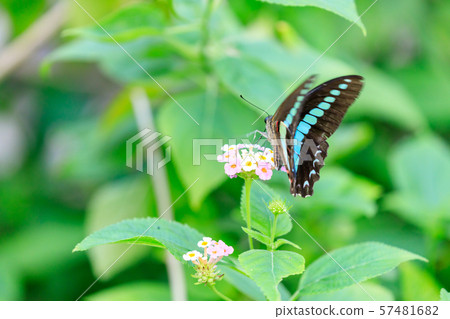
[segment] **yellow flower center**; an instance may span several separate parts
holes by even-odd
[[[260,170],[264,173],[267,173],[267,169],[265,167]]]
[[[232,164],[231,167],[232,168],[236,168],[237,165],[236,164]]]

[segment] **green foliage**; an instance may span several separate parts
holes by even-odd
[[[243,268],[253,280],[254,280],[264,293],[268,300],[281,300],[281,295],[277,288],[282,279],[289,276],[303,273],[305,266],[305,262],[304,257],[294,252],[284,251],[251,250],[244,253],[239,256],[239,261]]]
[[[440,300],[443,301],[450,301],[450,296],[449,292],[447,292],[443,287],[440,292]]]
[[[293,212],[299,211],[303,214],[314,213],[316,214],[321,211],[332,212],[335,214],[343,214],[356,217],[361,216],[373,217],[377,211],[376,200],[380,197],[381,191],[380,187],[372,181],[365,178],[356,176],[348,171],[341,169],[328,167],[324,167],[321,171],[321,179],[315,186],[315,195],[307,200],[294,202]]]
[[[313,295],[306,295],[301,297],[300,300],[309,301],[372,301],[371,296],[378,301],[395,301],[393,293],[386,288],[378,284],[373,283],[369,282],[365,282],[358,285],[354,285],[338,290],[326,293],[317,294]]]
[[[263,234],[257,231],[242,227],[242,230],[248,235],[254,239],[266,245],[270,245],[271,244],[271,240],[269,236]]]
[[[402,296],[402,300],[409,301],[419,300],[426,301],[435,301],[439,299],[439,287],[434,278],[429,275],[425,270],[411,263],[406,263],[400,267],[401,280]]]
[[[247,276],[238,270],[233,268],[234,267],[220,265],[220,267],[224,275],[224,279],[229,282],[233,285],[239,290],[246,295],[254,300],[264,301],[266,300],[261,290],[256,283]]]
[[[303,295],[323,293],[341,289],[380,275],[390,271],[403,262],[415,259],[427,261],[422,257],[404,250],[379,243],[373,242],[366,242],[368,243],[357,244],[338,249],[330,253],[330,256],[325,255],[312,263],[307,269],[303,275],[300,282],[300,293]]]
[[[97,40],[112,41],[111,37],[120,42],[134,40],[141,37],[162,35],[167,25],[167,20],[163,11],[158,9],[155,4],[136,4],[125,8],[110,15],[102,20],[102,28],[96,25],[91,27],[75,28],[64,31],[64,35],[69,36],[79,36],[87,38],[92,38]],[[104,30],[108,30],[106,34]]]
[[[74,248],[74,251],[83,251],[96,246],[108,244],[123,243],[135,244],[152,246],[161,248],[165,248],[178,259],[182,261],[182,255],[186,252],[195,248],[198,240],[202,235],[197,231],[185,225],[179,223],[157,218],[138,218],[130,220],[125,220],[115,224],[106,227],[88,236]]]
[[[150,300],[157,301],[163,301],[170,300],[170,289],[166,283],[159,283],[147,281],[140,281],[138,282],[133,282],[115,286],[87,296],[83,299],[90,301],[146,301]]]
[[[315,6],[329,11],[341,16],[345,18],[353,23],[356,23],[360,27],[364,34],[366,34],[366,30],[356,10],[356,6],[354,0],[258,0],[261,1],[290,6]]]
[[[146,217],[149,215],[152,190],[148,178],[141,176],[132,176],[122,180],[113,182],[106,185],[99,189],[92,197],[88,206],[86,220],[86,233],[90,234],[107,226],[121,221],[125,219]],[[141,247],[136,247],[130,251],[116,262],[117,257],[126,249],[126,245],[113,245],[105,247],[93,247],[88,253],[94,273],[99,277],[114,261],[116,266],[105,274],[106,278],[110,277],[134,264],[145,256],[148,250]]]
[[[406,140],[396,147],[390,160],[390,167],[394,185],[396,190],[387,196],[385,201],[386,207],[419,227],[424,229],[435,235],[446,233],[445,225],[450,221],[450,190],[447,183],[450,179],[450,161],[449,163],[450,152],[447,146],[438,138],[431,136],[425,136],[423,137]],[[425,213],[427,218],[422,218]]]
[[[161,111],[157,118],[158,127],[162,127],[167,135],[181,138],[174,138],[169,143],[178,152],[173,152],[172,159],[183,185],[187,188],[195,181],[194,176],[199,178],[192,191],[187,194],[194,209],[198,209],[200,204],[208,194],[221,184],[226,178],[226,174],[218,174],[220,164],[213,160],[205,160],[205,155],[216,156],[216,147],[206,146],[201,138],[230,138],[243,135],[246,131],[246,124],[245,119],[255,116],[253,111],[243,108],[241,116],[235,119],[229,116],[233,111],[232,106],[237,103],[237,99],[229,95],[217,95],[212,92],[206,92],[211,94],[197,93],[186,95],[175,96],[180,105],[184,106],[194,119],[203,123],[200,127],[171,100]],[[196,153],[194,158],[194,150]]]
[[[355,0],[284,0],[244,1],[172,0],[168,1],[84,0],[79,2],[103,27],[99,27],[77,6],[69,6],[63,35],[43,42],[14,73],[0,79],[0,135],[3,142],[0,160],[0,300],[74,300],[149,226],[159,201],[147,177],[125,167],[125,141],[137,131],[129,94],[136,86],[143,87],[149,96],[157,130],[171,138],[172,162],[166,167],[172,200],[197,181],[173,208],[177,222],[157,221],[162,233],[152,227],[102,278],[83,298],[90,300],[170,300],[163,255],[165,247],[178,257],[195,247],[201,233],[232,243],[236,255],[246,256],[256,267],[241,264],[231,256],[217,264],[226,276],[216,287],[235,300],[295,299],[306,300],[370,300],[364,289],[377,300],[437,300],[439,287],[450,287],[448,253],[450,230],[448,138],[450,123],[449,93],[449,3],[408,0],[377,2],[360,20],[356,20],[369,4],[356,8]],[[330,139],[329,154],[312,198],[291,198],[285,173],[276,172],[270,181],[251,185],[252,229],[244,227],[239,211],[242,180],[226,178],[222,165],[203,156],[217,154],[216,147],[200,148],[200,165],[193,164],[193,139],[228,138],[239,140],[255,129],[263,130],[261,112],[238,99],[239,93],[272,114],[285,96],[309,74],[319,74],[318,82],[346,74],[362,74],[366,84],[359,99],[349,110],[340,128]],[[6,48],[48,10],[47,2],[5,0],[0,7],[0,46]],[[275,234],[274,218],[266,206],[273,198],[289,199],[290,214],[313,238],[334,255],[363,288],[356,284],[285,214],[278,217]],[[267,278],[267,256],[297,256],[299,247],[308,267],[301,277],[300,292],[291,294],[299,279],[281,257],[276,278]],[[215,300],[208,287],[191,286],[189,300]],[[362,281],[383,274],[406,260],[419,259],[418,254],[430,260],[425,269],[414,263],[403,263],[396,272],[368,281]],[[90,250],[85,254],[71,254],[69,249],[85,235],[92,233],[77,248]],[[51,51],[40,68],[47,77],[39,78],[37,72],[43,54]],[[253,238],[256,249],[248,251],[247,235]],[[374,249],[356,250],[354,246],[376,245]],[[449,300],[448,291],[441,289],[441,300]],[[354,20],[363,33],[354,26],[340,37]],[[380,262],[370,259],[378,254],[384,256]],[[389,245],[359,243],[379,241]],[[192,270],[185,271],[190,284]],[[180,107],[196,119],[198,126]],[[373,260],[363,266],[361,259]],[[245,205],[240,206],[245,221]],[[146,245],[162,248],[149,250]]]
[[[260,232],[267,237],[271,237],[271,226],[274,219],[274,215],[269,210],[267,206],[270,201],[275,197],[279,196],[269,187],[259,182],[254,182],[251,191],[251,199],[252,227]],[[285,214],[278,217],[275,233],[275,237],[281,236],[291,231],[292,227],[292,220]],[[241,213],[244,221],[246,217],[245,207],[245,190],[243,190],[241,197]]]

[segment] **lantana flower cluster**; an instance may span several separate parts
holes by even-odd
[[[225,163],[224,169],[226,174],[231,178],[234,178],[238,176],[245,177],[245,176],[258,177],[262,180],[267,180],[271,179],[273,173],[272,170],[275,169],[274,162],[273,152],[271,149],[263,147],[257,144],[243,144],[231,145],[226,144],[221,148],[225,153],[217,156],[217,161]]]
[[[190,261],[195,265],[196,273],[193,277],[198,279],[196,284],[214,284],[217,280],[221,280],[223,276],[217,269],[216,264],[225,256],[231,255],[234,251],[233,247],[226,245],[221,239],[217,242],[208,237],[203,237],[203,239],[198,242],[198,247],[203,248],[204,252],[202,253],[196,250],[190,251],[183,255],[183,260]]]

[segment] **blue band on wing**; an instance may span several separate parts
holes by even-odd
[[[320,108],[324,110],[328,110],[329,109],[331,105],[330,104],[325,102],[321,102],[318,106]]]
[[[330,93],[331,94],[335,96],[339,96],[341,92],[338,90],[331,90]]]
[[[298,130],[302,133],[306,135],[309,131],[311,127],[312,126],[303,121],[301,121],[297,129]]]
[[[311,125],[313,125],[317,123],[317,118],[309,114],[307,114],[303,119],[303,121]]]
[[[300,157],[301,145],[303,140],[305,136],[298,130],[297,130],[294,136],[294,144],[293,146],[294,152],[293,156],[294,160],[294,172],[296,172]]]
[[[309,113],[317,117],[320,117],[324,115],[324,111],[323,110],[318,108],[313,108],[315,109],[312,109]]]

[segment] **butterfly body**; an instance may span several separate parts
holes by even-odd
[[[330,80],[310,90],[316,76],[311,76],[288,96],[273,115],[265,118],[267,137],[273,148],[275,165],[277,169],[285,167],[291,184],[290,191],[295,196],[307,197],[313,195],[313,185],[320,178],[319,171],[324,164],[324,160],[327,155],[329,145],[326,141],[335,131],[340,124],[348,108],[358,97],[363,85],[363,77],[355,75],[350,75]]]

